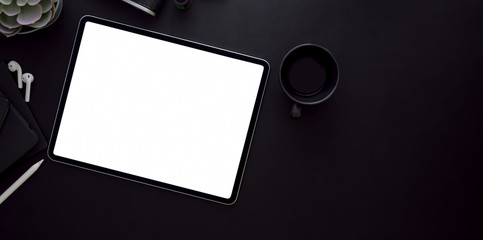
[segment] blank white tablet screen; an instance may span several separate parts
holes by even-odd
[[[231,195],[263,72],[263,66],[128,32],[87,21],[85,27],[53,152],[59,156],[213,195],[228,199]]]

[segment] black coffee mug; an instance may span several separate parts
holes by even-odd
[[[289,51],[285,56],[281,64],[280,71],[280,82],[282,87],[285,92],[295,103],[292,109],[291,116],[298,119],[301,115],[301,109],[300,105],[314,105],[322,102],[328,99],[334,92],[338,84],[339,78],[339,73],[338,66],[333,56],[326,48],[313,44],[302,44]]]

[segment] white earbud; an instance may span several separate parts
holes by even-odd
[[[25,98],[25,102],[29,102],[30,100],[31,85],[34,80],[34,78],[32,74],[30,73],[26,73],[22,75],[22,80],[25,84],[26,82],[26,89]]]
[[[18,88],[21,89],[23,88],[21,76],[22,76],[22,69],[20,65],[15,61],[14,62],[13,60],[8,63],[8,69],[12,72],[18,71],[17,72]]]

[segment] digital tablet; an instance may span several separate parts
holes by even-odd
[[[269,64],[261,59],[206,45],[86,15],[80,21],[48,150],[49,156],[52,160],[130,180],[230,205],[236,200],[255,127],[269,71]]]

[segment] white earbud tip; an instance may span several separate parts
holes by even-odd
[[[24,73],[21,78],[24,83],[26,83],[25,101],[25,102],[29,102],[30,101],[31,85],[31,84],[34,80],[34,78],[32,74],[30,73]]]
[[[17,62],[12,60],[13,61],[11,61],[6,65],[8,65],[8,69],[12,72],[17,71],[19,70],[20,66]]]
[[[33,82],[34,80],[34,78],[32,74],[30,73],[24,73],[21,78],[24,83]]]

